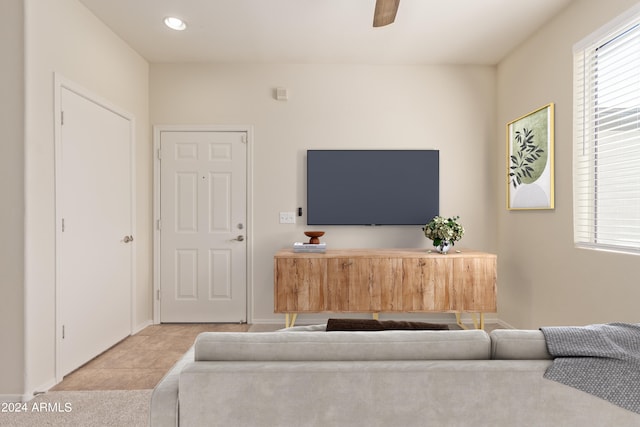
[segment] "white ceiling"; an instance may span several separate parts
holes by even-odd
[[[79,0],[110,28],[150,62],[193,62],[328,63],[393,64],[495,64],[566,6],[572,0],[401,0],[395,23],[385,27],[373,28],[372,23],[375,0]],[[166,28],[162,20],[169,15],[179,16],[188,23],[187,31],[177,32]]]

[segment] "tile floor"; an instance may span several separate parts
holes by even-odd
[[[149,326],[138,333],[127,338],[122,341],[76,370],[64,377],[63,381],[55,386],[52,390],[56,391],[67,390],[126,390],[153,389],[165,374],[190,347],[199,333],[206,331],[224,331],[245,332],[250,329],[250,325],[244,324],[160,324]]]

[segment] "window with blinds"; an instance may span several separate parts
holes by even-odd
[[[640,8],[636,8],[578,44],[574,48],[574,241],[578,247],[640,253]]]

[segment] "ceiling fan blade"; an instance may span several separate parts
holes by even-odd
[[[393,23],[395,19],[399,4],[399,0],[376,0],[373,23],[373,27],[379,27],[387,25]]]

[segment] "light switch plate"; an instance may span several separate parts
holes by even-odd
[[[295,224],[295,212],[280,212],[279,219],[280,224]]]

